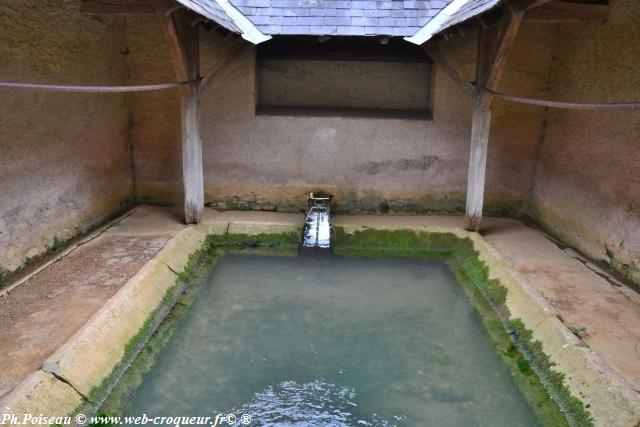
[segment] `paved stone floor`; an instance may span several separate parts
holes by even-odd
[[[45,359],[67,340],[130,278],[182,228],[181,209],[139,206],[133,214],[93,239],[83,244],[24,283],[0,298],[0,346],[3,350],[0,360],[0,398],[31,372],[39,369]],[[578,332],[583,341],[630,384],[636,391],[640,388],[640,296],[573,252],[555,243],[541,231],[511,219],[485,218],[483,236],[534,288],[541,292],[565,324]],[[257,212],[217,212],[207,208],[202,226],[212,229],[242,231],[243,224],[269,223],[303,224],[304,215]],[[336,216],[334,225],[357,224],[371,226],[400,228],[406,226],[462,227],[463,217],[443,216]]]
[[[175,217],[168,215],[161,210],[138,208],[135,213],[123,221],[122,225],[110,228],[95,238],[83,244],[0,298],[0,346],[2,353],[0,360],[0,397],[11,390],[30,373],[40,368],[45,359],[64,343],[131,277],[150,259],[157,253],[181,226],[153,228],[144,223],[175,221]]]
[[[634,390],[640,391],[640,295],[618,281],[608,273],[571,250],[556,243],[542,232],[512,220],[493,220],[487,223],[488,228],[484,236],[520,274],[539,291],[555,310],[562,322],[579,335],[581,339],[628,382]]]

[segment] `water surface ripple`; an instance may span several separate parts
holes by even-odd
[[[184,320],[131,401],[130,415],[146,414],[157,416],[203,416],[220,413],[251,414],[253,426],[493,426],[534,426],[538,423],[490,343],[475,312],[447,267],[443,263],[413,260],[337,257],[325,259],[244,255],[222,257],[209,282],[202,287]]]

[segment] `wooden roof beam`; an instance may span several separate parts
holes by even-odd
[[[162,23],[162,28],[167,41],[170,55],[175,73],[178,81],[197,81],[199,77],[199,50],[198,35],[199,29],[190,25],[184,18],[182,10],[169,14],[164,13],[172,7],[163,0],[151,0]]]
[[[604,2],[600,3],[584,3],[559,0],[553,0],[528,10],[524,17],[525,22],[558,23],[580,22],[585,23],[603,23],[607,21],[610,15],[611,11],[610,5]]]
[[[469,96],[474,99],[476,95],[476,89],[470,81],[468,81],[458,69],[433,43],[428,42],[421,46],[425,52],[433,61],[436,64],[437,68],[441,70]]]
[[[498,39],[497,27],[481,28],[478,49],[477,69],[476,82],[482,87],[494,91],[497,87],[505,68],[508,53],[512,47],[526,11],[526,7],[512,7],[508,7],[508,14]],[[483,108],[490,108],[493,97],[491,93],[485,92],[480,94]]]
[[[80,5],[80,13],[88,15],[109,15],[113,16],[134,15],[152,15],[156,13],[155,7],[146,1],[116,0],[83,0]]]

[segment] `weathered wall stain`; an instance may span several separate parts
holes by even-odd
[[[320,117],[256,116],[256,60],[254,47],[245,45],[239,55],[222,70],[213,84],[201,98],[201,120],[205,181],[205,199],[210,206],[290,210],[304,204],[305,191],[323,190],[338,194],[353,194],[363,199],[343,201],[344,212],[380,211],[380,205],[396,206],[398,211],[437,212],[459,212],[465,198],[472,103],[448,77],[436,69],[432,81],[432,120]],[[179,100],[175,93],[138,94],[130,105],[136,125],[132,131],[138,200],[149,202],[180,203],[182,196],[180,151]],[[540,109],[496,103],[488,162],[487,185],[487,210],[522,214],[530,183],[543,115]],[[549,42],[546,28],[526,26],[517,39],[514,57],[510,57],[504,87],[526,93],[535,94],[545,89],[550,55],[544,48]],[[146,17],[130,17],[128,21],[129,74],[138,79],[171,78],[171,65],[157,20]],[[442,46],[471,80],[473,74],[476,44],[474,30],[468,36],[441,42]],[[204,75],[234,44],[218,36],[202,33],[201,68]],[[374,204],[364,192],[379,194]],[[446,195],[447,203],[441,203],[442,195]]]
[[[414,170],[425,171],[429,169],[432,165],[436,164],[440,159],[436,156],[422,156],[421,158],[413,159],[406,158],[395,160],[387,160],[370,162],[356,166],[356,170],[359,171],[364,172],[370,175],[375,175],[381,172],[389,170],[393,172]]]
[[[0,277],[2,269],[13,271],[30,259],[120,210],[132,195],[131,163],[128,148],[128,113],[124,95],[79,94],[2,90],[0,106],[0,228]],[[122,84],[125,80],[125,71],[120,50],[125,32],[124,19],[97,19],[80,15],[78,1],[25,0],[17,2],[0,2],[0,75],[3,80],[51,83],[85,84]]]
[[[591,257],[609,263],[623,276],[640,284],[640,173],[640,111],[595,111],[549,110],[532,190],[531,213],[534,218],[554,234]],[[563,42],[554,45],[554,56],[558,59],[551,76],[549,98],[554,99],[600,102],[631,101],[640,99],[640,44],[640,3],[634,0],[617,0],[611,2],[611,17],[602,25],[575,24],[555,27],[554,38]]]
[[[246,44],[240,54],[223,69],[201,100],[206,202],[213,207],[289,211],[304,209],[304,193],[321,189],[335,195],[337,212],[460,212],[464,209],[472,102],[437,68],[433,79],[432,120],[415,120],[315,117],[256,116],[255,48]],[[68,236],[119,209],[132,195],[135,181],[138,201],[181,203],[180,97],[178,91],[119,95],[92,95],[6,92],[0,105],[0,146],[7,161],[0,166],[0,265],[13,269],[30,256],[41,253],[56,236]],[[632,171],[640,170],[640,119],[637,112],[585,112],[550,110],[495,102],[486,180],[486,212],[520,216],[530,197],[530,214],[555,234],[591,256],[611,263],[624,275],[640,282],[640,180]],[[0,66],[3,79],[83,83],[138,83],[176,79],[157,17],[91,18],[78,14],[78,2],[31,1],[0,4],[0,52],[5,59]],[[525,22],[509,59],[499,90],[535,97],[601,101],[627,100],[640,97],[638,76],[640,13],[634,0],[612,0],[612,18],[604,25],[571,24],[560,28]],[[476,42],[469,34],[439,43],[470,80],[473,74]],[[235,43],[216,35],[202,34],[202,74],[209,70]],[[540,146],[543,120],[547,126]],[[557,63],[552,69],[552,54]]]

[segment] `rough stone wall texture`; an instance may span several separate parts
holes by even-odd
[[[245,44],[241,51],[221,72],[216,80],[201,97],[201,124],[203,144],[206,202],[215,207],[291,211],[304,209],[304,192],[322,189],[334,195],[338,212],[463,211],[465,198],[472,102],[445,74],[436,69],[433,84],[433,120],[256,116],[256,77],[255,48]],[[486,205],[488,212],[521,213],[526,204],[543,117],[543,110],[497,103],[489,150]],[[150,98],[132,106],[137,195],[139,200],[159,202],[180,202],[182,198],[180,151],[179,102],[174,94],[164,93],[153,104]],[[542,93],[546,86],[551,55],[543,47],[548,45],[548,32],[542,27],[526,27],[517,40],[514,56],[510,59],[503,87],[529,93]],[[137,22],[148,26],[140,40],[129,39],[130,57],[137,58],[143,45],[156,48],[153,59],[136,63],[136,72],[154,79],[160,72],[167,77],[171,66],[162,44],[159,23],[136,17]],[[443,43],[442,47],[472,78],[474,69],[475,31],[469,26],[465,36]],[[201,69],[203,74],[225,54],[234,42],[203,32]]]
[[[621,274],[640,283],[640,111],[575,111],[550,109],[547,115],[532,192],[531,209],[533,217],[553,233],[590,256],[611,263]],[[608,22],[602,25],[568,24],[556,28],[554,38],[558,41],[553,52],[553,62],[549,95],[552,99],[600,102],[639,101],[640,96],[640,5],[636,0],[611,0],[612,13]]]
[[[134,162],[134,179],[138,200],[143,201],[165,202],[167,201],[182,202],[182,196],[170,196],[163,193],[167,182],[175,183],[178,188],[182,188],[180,92],[177,88],[169,91],[145,92],[131,93],[127,95],[127,103],[130,112],[131,126],[130,132]],[[169,54],[168,46],[158,17],[152,16],[131,16],[127,18],[125,63],[128,84],[143,84],[173,82],[177,79]]]
[[[2,90],[0,110],[0,267],[12,271],[21,265],[29,258],[43,253],[56,239],[63,240],[119,210],[132,194],[131,158],[128,145],[128,115],[124,96],[119,94],[104,95]],[[79,2],[66,0],[25,0],[0,2],[0,77],[4,81],[81,84],[117,84],[124,80],[124,69],[120,47],[125,28],[124,21],[88,18],[78,14]]]
[[[304,192],[322,189],[334,195],[338,212],[389,212],[463,211],[464,205],[472,102],[436,66],[433,78],[432,120],[256,116],[256,74],[255,47],[203,32],[201,69],[204,74],[238,43],[243,49],[222,70],[200,99],[206,200],[213,207],[291,211],[304,209]],[[0,146],[4,160],[0,165],[0,266],[12,270],[59,238],[64,238],[114,212],[135,193],[139,201],[182,203],[179,93],[175,90],[124,95],[98,95],[3,91],[0,107]],[[527,211],[550,231],[595,258],[609,261],[627,276],[640,282],[640,239],[639,170],[640,113],[550,110],[495,101],[487,170],[486,212],[518,215]],[[28,1],[0,4],[0,75],[3,80],[80,83],[150,83],[176,80],[158,17],[92,18],[78,15],[78,0]],[[566,24],[561,26],[525,23],[510,56],[500,90],[509,93],[569,100],[615,101],[640,99],[640,44],[640,9],[635,0],[614,0],[611,19],[604,25]],[[476,35],[473,26],[464,26],[463,33],[439,45],[472,80]]]

